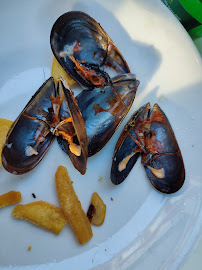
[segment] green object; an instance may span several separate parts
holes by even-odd
[[[202,25],[199,26],[195,28],[194,28],[188,32],[195,44],[199,51],[202,57]]]
[[[172,12],[178,19],[184,27],[188,32],[199,51],[202,57],[202,0],[161,0]]]
[[[201,0],[162,0],[163,3],[169,8],[182,24],[185,28],[188,31],[198,26],[202,23],[202,4]]]
[[[196,39],[202,37],[202,25],[199,26],[189,31],[189,35],[194,39]]]
[[[182,5],[189,14],[199,22],[202,24],[202,1],[200,0],[179,0]]]

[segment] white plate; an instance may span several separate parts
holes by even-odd
[[[81,10],[89,14],[99,22],[122,52],[132,71],[141,82],[134,104],[121,126],[104,149],[88,160],[88,168],[85,176],[81,176],[73,167],[68,157],[61,151],[56,141],[40,164],[30,173],[20,176],[12,175],[0,168],[0,194],[12,190],[22,191],[22,204],[34,201],[32,193],[36,194],[37,199],[44,200],[59,205],[54,182],[54,175],[58,165],[66,166],[74,183],[74,187],[86,212],[92,193],[96,190],[107,205],[107,212],[104,224],[100,227],[93,227],[94,236],[88,244],[79,246],[70,227],[64,228],[60,235],[56,236],[24,221],[14,220],[11,216],[13,206],[0,209],[0,269],[7,269],[9,265],[13,269],[32,269],[34,264],[37,269],[89,269],[95,267],[99,269],[175,269],[183,262],[185,257],[198,241],[202,222],[201,199],[202,189],[201,150],[201,134],[202,66],[200,57],[188,35],[178,21],[160,1],[143,0],[133,1],[114,0],[110,1],[62,1],[8,1],[1,2],[0,31],[1,40],[0,63],[0,117],[14,120],[30,98],[39,87],[50,75],[52,54],[49,43],[50,30],[56,19],[65,12],[72,10]],[[114,147],[124,125],[134,111],[149,100],[152,104],[158,102],[170,120],[182,152],[186,169],[186,182],[178,193],[171,195],[162,194],[153,189],[147,178],[139,160],[126,180],[120,186],[113,186],[110,181],[110,167]],[[26,251],[29,245],[33,246],[30,252]],[[103,176],[102,182],[97,180]]]

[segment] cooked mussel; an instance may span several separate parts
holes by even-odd
[[[115,94],[110,85],[104,87],[96,90],[88,91],[83,90],[76,98],[79,107],[83,117],[85,123],[87,135],[88,145],[88,156],[92,156],[103,148],[110,139],[128,112],[134,100],[139,83],[134,74],[129,73],[117,76],[112,79],[112,82],[117,95]],[[61,106],[60,114],[64,117],[68,119],[69,115],[68,109],[65,102]],[[67,143],[58,136],[58,142],[62,149],[67,149]]]
[[[113,158],[111,173],[111,182],[117,185],[124,181],[130,172],[140,155],[142,156],[142,163],[144,166],[148,177],[153,186],[158,190],[164,193],[173,193],[179,190],[183,185],[185,178],[185,169],[181,153],[173,131],[167,117],[156,103],[152,108],[148,102],[134,113],[129,121],[126,125],[116,145]]]
[[[60,64],[68,74],[88,91],[84,91],[76,98],[85,122],[88,142],[88,156],[92,156],[104,147],[114,133],[116,129],[126,115],[133,102],[139,82],[130,72],[128,65],[114,43],[100,25],[92,18],[88,15],[82,12],[73,11],[64,14],[58,18],[52,28],[50,39],[51,47],[54,55]],[[68,147],[66,142],[58,138],[58,142],[63,150],[66,151]],[[69,116],[68,109],[62,103],[61,111],[67,117]]]
[[[52,28],[50,39],[51,46],[53,53],[58,61],[67,73],[80,84],[89,89],[96,87],[103,87],[108,84],[111,78],[117,75],[131,72],[130,71],[128,65],[119,51],[113,42],[98,22],[85,13],[77,11],[72,11],[64,14],[58,18]]]
[[[34,168],[41,160],[44,156],[48,150],[54,138],[53,134],[49,132],[49,127],[47,123],[51,119],[48,110],[51,106],[50,96],[55,95],[55,86],[52,77],[43,84],[31,99],[16,120],[15,120],[8,133],[6,142],[2,151],[2,163],[5,169],[10,172],[16,174],[22,174],[27,172]]]
[[[16,174],[22,174],[30,171],[40,162],[48,150],[56,135],[57,136],[62,136],[63,140],[69,139],[69,146],[71,141],[75,136],[78,142],[77,146],[72,147],[71,153],[75,153],[74,148],[80,148],[80,153],[76,155],[83,161],[82,166],[78,169],[83,175],[86,169],[87,155],[87,143],[86,132],[84,122],[72,93],[70,89],[66,88],[61,98],[57,93],[53,78],[51,77],[43,84],[31,99],[12,125],[8,133],[5,145],[2,151],[2,163],[5,169],[10,172]],[[74,135],[70,134],[69,130],[65,126],[66,120],[60,122],[59,117],[60,105],[63,98],[67,104],[71,115],[68,121],[71,123],[71,130],[74,130]],[[76,163],[76,159],[72,162]]]

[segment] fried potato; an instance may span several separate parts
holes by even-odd
[[[22,198],[21,197],[21,193],[17,191],[9,191],[9,192],[4,194],[0,196],[0,208],[20,202]]]
[[[73,188],[71,180],[69,176],[66,168],[62,166],[59,166],[56,173],[55,178],[57,191],[59,200],[60,200],[61,207],[65,216],[66,216],[72,228],[73,229],[80,244],[84,244],[88,242],[92,237],[93,235],[90,223],[86,215],[81,206],[81,204]]]
[[[2,165],[1,156],[2,149],[4,144],[5,143],[7,134],[13,122],[9,120],[1,118],[0,119],[0,166]]]
[[[18,205],[14,207],[12,214],[14,218],[27,220],[36,225],[44,229],[52,232],[56,234],[57,235],[62,231],[63,227],[67,224],[67,220],[64,215],[61,209],[58,207],[47,202],[43,201],[37,201],[22,205]]]
[[[87,216],[90,222],[94,225],[98,226],[102,225],[105,219],[106,210],[106,206],[103,201],[97,193],[95,193],[97,192],[93,193],[90,206],[89,207],[87,214]]]
[[[52,66],[52,70],[51,74],[55,81],[57,81],[59,77],[61,77],[66,81],[67,81],[70,86],[75,83],[75,80],[72,79],[62,67],[59,63],[55,57],[53,57]]]

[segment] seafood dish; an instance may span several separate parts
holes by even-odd
[[[75,168],[83,175],[86,171],[88,157],[93,156],[105,146],[113,135],[131,108],[140,82],[130,70],[123,56],[101,25],[88,15],[79,11],[71,11],[60,16],[53,25],[50,36],[50,43],[53,54],[59,64],[81,88],[81,93],[75,97],[67,82],[62,78],[55,78],[51,77],[39,88],[14,122],[9,130],[5,144],[2,151],[2,163],[5,169],[11,173],[16,174],[26,173],[36,167],[45,155],[56,137],[61,149],[68,154]],[[117,143],[112,160],[111,179],[112,183],[116,185],[124,181],[140,155],[147,175],[153,186],[159,191],[166,193],[173,193],[180,189],[184,182],[185,176],[185,168],[180,150],[172,128],[166,116],[156,103],[152,108],[148,102],[134,113],[126,126]]]

